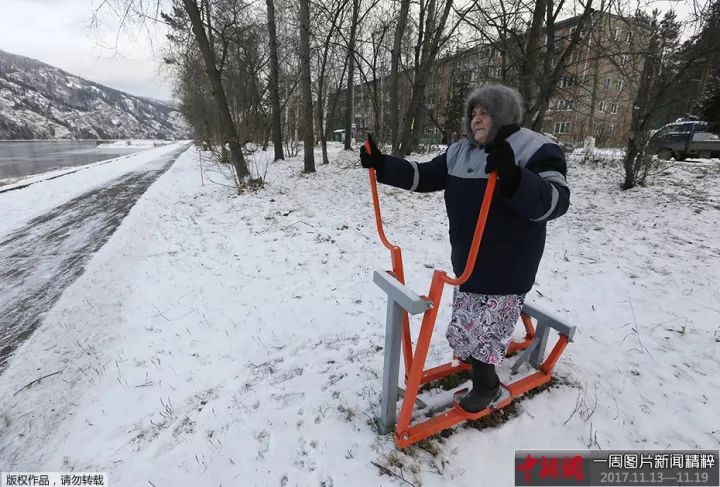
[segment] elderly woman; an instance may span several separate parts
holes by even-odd
[[[499,181],[474,269],[470,278],[454,292],[452,314],[446,336],[456,356],[472,366],[472,391],[460,400],[460,406],[468,412],[477,412],[488,407],[500,397],[501,389],[495,366],[502,362],[521,311],[526,293],[531,289],[544,250],[547,222],[564,214],[568,210],[570,193],[566,180],[566,161],[561,147],[543,135],[521,127],[522,99],[517,90],[501,85],[489,85],[474,89],[467,100],[465,125],[467,137],[451,145],[445,153],[425,163],[417,163],[381,153],[369,136],[370,154],[362,146],[360,152],[361,166],[375,169],[379,182],[417,192],[443,191],[448,217],[453,270],[458,275],[464,271],[489,172],[496,171]]]

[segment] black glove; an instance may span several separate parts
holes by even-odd
[[[485,172],[489,173],[496,170],[500,183],[502,196],[510,197],[514,194],[519,185],[521,175],[521,171],[520,167],[516,165],[514,151],[508,142],[505,139],[485,145],[485,151],[487,154]]]
[[[366,142],[360,147],[360,160],[363,168],[373,168],[380,174],[382,174],[384,167],[384,157],[380,150],[375,143],[370,132],[368,135]],[[367,146],[369,146],[370,150],[368,153]]]

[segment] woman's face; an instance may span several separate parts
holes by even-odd
[[[484,107],[480,106],[472,109],[471,129],[473,133],[474,140],[479,144],[485,144],[488,140],[489,134],[492,127],[492,120],[490,115]]]

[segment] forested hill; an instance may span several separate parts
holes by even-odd
[[[172,139],[187,138],[189,130],[181,115],[174,107],[162,102],[132,95],[77,77],[62,70],[33,59],[8,53],[0,49],[0,139],[110,139],[121,138]]]

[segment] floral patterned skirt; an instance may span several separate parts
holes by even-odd
[[[471,356],[480,361],[489,364],[500,364],[503,360],[515,327],[520,315],[526,294],[516,295],[490,295],[462,292],[456,286],[454,293],[452,312],[452,317],[447,329],[446,337],[456,356],[465,361]]]

